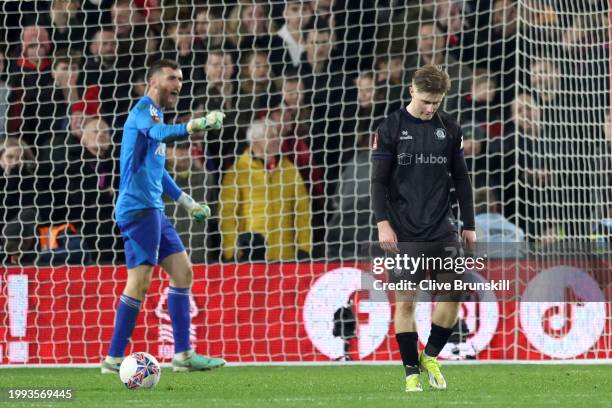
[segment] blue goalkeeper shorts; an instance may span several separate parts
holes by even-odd
[[[127,269],[131,269],[143,264],[156,265],[170,255],[184,251],[186,251],[176,231],[164,213],[157,209],[147,209],[140,211],[135,211],[129,221],[118,223],[124,242]]]

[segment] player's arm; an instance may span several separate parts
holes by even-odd
[[[461,217],[463,222],[464,239],[471,241],[475,241],[475,220],[473,196],[472,186],[464,156],[463,147],[463,134],[459,128],[457,140],[453,148],[453,152],[451,173],[461,213]]]
[[[163,171],[162,183],[163,191],[175,201],[179,203],[190,215],[196,222],[202,222],[211,215],[211,209],[205,204],[199,204],[190,196],[181,190],[173,179],[165,169]]]
[[[378,238],[382,249],[386,251],[398,252],[397,245],[397,237],[388,220],[388,215],[387,206],[389,191],[389,186],[394,156],[394,146],[389,142],[389,136],[384,121],[374,135],[372,159],[371,194],[372,205],[378,229]]]
[[[193,119],[186,124],[180,124],[170,125],[159,123],[153,123],[150,115],[147,110],[142,110],[138,117],[137,123],[139,131],[143,132],[148,137],[157,141],[164,142],[173,139],[184,138],[194,133],[208,130],[221,129],[225,115],[219,111],[212,111],[203,118]]]

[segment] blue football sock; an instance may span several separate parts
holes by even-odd
[[[173,329],[173,334],[175,345],[175,353],[180,353],[191,349],[190,340],[190,325],[191,321],[190,314],[190,288],[178,288],[170,287],[168,294],[168,309]]]
[[[108,355],[112,357],[121,357],[124,355],[125,349],[133,332],[142,302],[126,295],[121,295],[117,310],[114,330]]]

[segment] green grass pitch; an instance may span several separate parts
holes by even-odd
[[[0,370],[0,388],[41,388],[62,387],[75,389],[75,400],[71,402],[14,403],[0,402],[0,406],[97,407],[286,407],[445,407],[449,406],[506,407],[612,407],[612,365],[454,365],[443,367],[449,387],[446,391],[436,391],[430,388],[422,374],[424,392],[407,394],[403,392],[402,368],[395,366],[340,366],[278,366],[226,367],[209,372],[173,373],[167,368],[162,369],[161,381],[154,390],[126,390],[115,375],[100,375],[98,369],[40,368]]]

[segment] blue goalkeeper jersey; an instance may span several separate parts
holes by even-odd
[[[165,154],[166,146],[164,142],[168,140],[188,136],[186,124],[168,125],[163,124],[163,113],[148,96],[144,96],[130,112],[124,126],[120,157],[120,187],[116,207],[116,219],[120,223],[130,220],[135,211],[154,208],[163,211],[164,207],[161,193],[166,192],[176,201],[181,192],[165,169]]]

